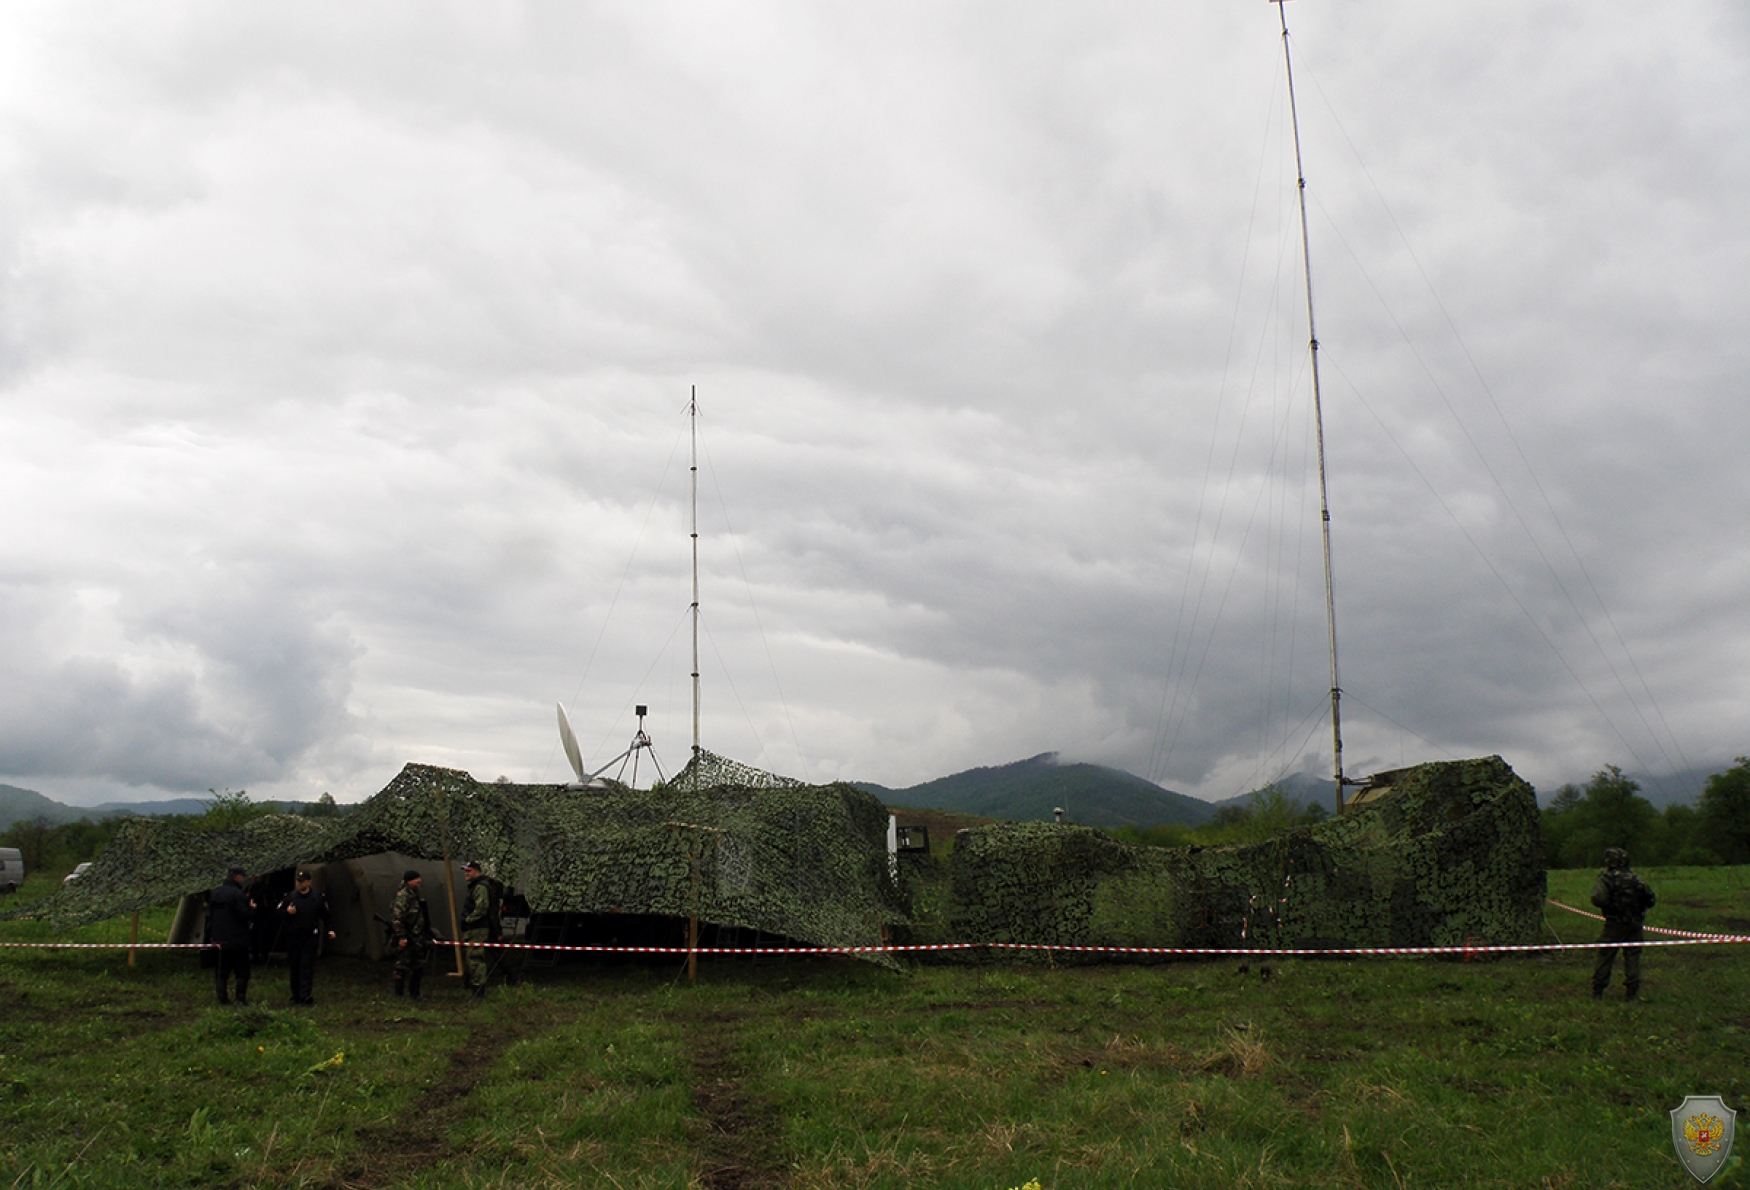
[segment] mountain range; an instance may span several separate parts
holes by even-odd
[[[42,817],[55,824],[83,819],[98,820],[119,815],[152,816],[202,813],[210,806],[210,799],[191,797],[131,802],[112,802],[93,807],[75,807],[54,800],[34,791],[0,783],[0,831],[16,823]]]
[[[1057,753],[1049,752],[1006,765],[976,768],[913,786],[895,789],[870,783],[854,783],[881,798],[886,805],[947,811],[1010,821],[1052,820],[1057,807],[1064,810],[1064,820],[1102,827],[1172,825],[1198,826],[1211,820],[1219,806],[1162,787],[1122,770],[1086,763],[1062,763]]]
[[[1256,794],[1252,792],[1212,803],[1172,791],[1128,772],[1092,763],[1062,763],[1058,753],[1049,752],[1009,764],[976,768],[908,787],[894,788],[866,782],[853,782],[891,806],[935,810],[1008,821],[1051,821],[1055,808],[1063,808],[1065,821],[1108,828],[1120,826],[1204,825],[1225,807],[1246,805]],[[120,815],[198,814],[208,809],[210,799],[189,797],[155,801],[113,802],[90,808],[69,806],[27,789],[0,784],[0,831],[17,822],[43,816],[55,823]],[[1654,780],[1637,776],[1642,795],[1659,808],[1671,802],[1694,804],[1709,773],[1697,770]],[[1331,781],[1308,774],[1293,774],[1276,785],[1293,803],[1331,805]],[[1555,790],[1545,790],[1539,800],[1547,802]]]
[[[872,783],[854,783],[890,805],[1013,821],[1052,820],[1054,808],[1063,807],[1065,820],[1102,827],[1204,824],[1226,803],[1209,803],[1162,787],[1122,770],[1093,764],[1061,762],[1057,753],[1045,753],[1012,764],[978,768],[898,790]],[[153,815],[202,813],[209,805],[209,798],[180,798],[163,801],[117,802],[89,808],[69,806],[29,790],[0,784],[0,831],[16,822],[41,817],[57,823],[86,818],[99,819],[120,814]]]

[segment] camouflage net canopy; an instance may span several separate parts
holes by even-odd
[[[199,829],[184,822],[131,817],[120,825],[109,843],[78,880],[4,917],[47,919],[58,928],[65,929],[160,904],[186,893],[214,888],[224,879],[229,866],[240,863],[252,872],[269,872],[311,861],[331,846],[338,819],[307,819],[294,815],[271,815],[252,820],[240,828],[221,832]]]
[[[671,789],[705,789],[730,786],[748,789],[785,789],[806,787],[804,782],[756,768],[701,748],[665,786]]]
[[[230,832],[205,832],[177,823],[140,819],[127,824],[81,879],[18,913],[70,927],[218,886],[233,863],[254,874],[391,852],[429,859],[478,859],[490,874],[525,895],[533,912],[691,915],[720,926],[749,928],[818,946],[879,946],[884,928],[904,921],[886,850],[887,811],[875,797],[847,785],[714,785],[694,791],[676,780],[654,791],[480,783],[461,771],[410,764],[385,789],[340,819],[311,820],[292,815],[268,815]]]
[[[1174,849],[1127,846],[1092,828],[1027,822],[975,828],[957,833],[946,889],[938,886],[934,922],[914,913],[914,937],[922,941],[992,941],[1070,945],[1225,947],[1342,947],[1536,943],[1540,936],[1546,884],[1536,794],[1501,758],[1427,764],[1377,778],[1369,801],[1335,819],[1250,846]],[[928,903],[928,872],[907,864],[915,901]]]
[[[338,820],[272,814],[227,833],[144,819],[127,822],[82,879],[10,915],[44,918],[67,928],[215,887],[234,863],[256,874],[393,852],[432,860],[472,858],[525,897],[535,912],[688,916],[826,947],[881,945],[887,927],[904,926],[902,942],[1028,942],[1076,946],[1309,947],[1535,944],[1540,938],[1546,886],[1535,792],[1498,757],[1427,765],[1377,777],[1361,803],[1341,817],[1252,846],[1170,849],[1125,845],[1092,828],[1041,823],[1000,824],[961,831],[948,861],[902,853],[896,885],[885,844],[888,812],[876,798],[847,785],[807,786],[744,768],[701,768],[700,777],[744,770],[776,782],[764,785],[721,783],[691,790],[689,769],[652,791],[480,783],[460,771],[410,764],[380,793]],[[705,753],[706,766],[735,763]]]

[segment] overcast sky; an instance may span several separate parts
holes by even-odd
[[[51,2],[0,10],[0,779],[76,803],[244,788],[257,798],[368,797],[411,760],[526,781],[567,779],[552,704],[564,701],[594,765],[627,746],[640,701],[667,770],[690,748],[687,398],[698,386],[704,746],[796,777],[903,784],[1056,749],[1212,798],[1329,764],[1328,673],[1305,304],[1277,9],[1268,3],[565,4]],[[1297,0],[1288,7],[1305,148],[1349,772],[1498,752],[1543,790],[1611,763],[1650,774],[1723,765],[1750,749],[1750,231],[1750,9],[1737,2]]]

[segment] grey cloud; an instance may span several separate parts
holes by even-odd
[[[0,630],[12,671],[7,754],[45,774],[366,794],[407,758],[534,776],[551,753],[551,700],[573,699],[581,733],[615,748],[634,697],[652,702],[665,740],[684,739],[685,391],[697,382],[706,409],[705,578],[713,746],[824,773],[902,782],[1056,747],[1217,795],[1273,765],[1316,765],[1325,664],[1289,162],[1282,145],[1274,14],[918,5],[883,11],[344,7],[258,12],[195,3],[165,12],[37,10],[8,18],[32,66],[0,96],[0,119],[20,151],[6,166],[0,496],[31,512],[0,560],[30,610]],[[1741,396],[1746,322],[1742,23],[1701,4],[1662,16],[1612,0],[1578,31],[1550,4],[1416,12],[1379,4],[1290,11],[1304,65],[1341,624],[1355,764],[1429,751],[1500,751],[1542,780],[1663,753],[1622,641],[1696,764],[1742,752],[1738,617],[1747,579],[1736,476],[1750,424]],[[130,732],[124,748],[45,722],[37,691],[64,716],[95,706]]]
[[[344,710],[353,651],[343,636],[307,618],[306,609],[231,588],[194,593],[192,602],[151,609],[131,608],[125,599],[106,616],[103,600],[68,614],[82,602],[69,588],[12,588],[7,602],[8,652],[0,724],[0,771],[28,778],[101,777],[126,785],[190,791],[281,779],[319,746],[332,749],[357,729]],[[127,655],[122,661],[85,653],[80,638],[102,638],[110,633]]]

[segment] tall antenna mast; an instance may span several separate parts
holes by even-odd
[[[1319,345],[1315,325],[1305,178],[1294,88],[1289,36],[1285,12],[1285,0],[1271,0],[1278,6],[1294,144],[1308,324],[1311,377],[1316,429],[1325,590],[1330,663],[1330,701],[1336,812],[1340,814],[1345,806],[1345,784],[1340,716],[1340,694],[1330,521],[1319,365]]]
[[[690,449],[692,589],[691,617],[692,621],[692,757],[693,785],[696,790],[701,762],[700,721],[699,619],[700,615],[698,564],[697,476],[696,389],[696,385],[690,387],[689,415]]]

